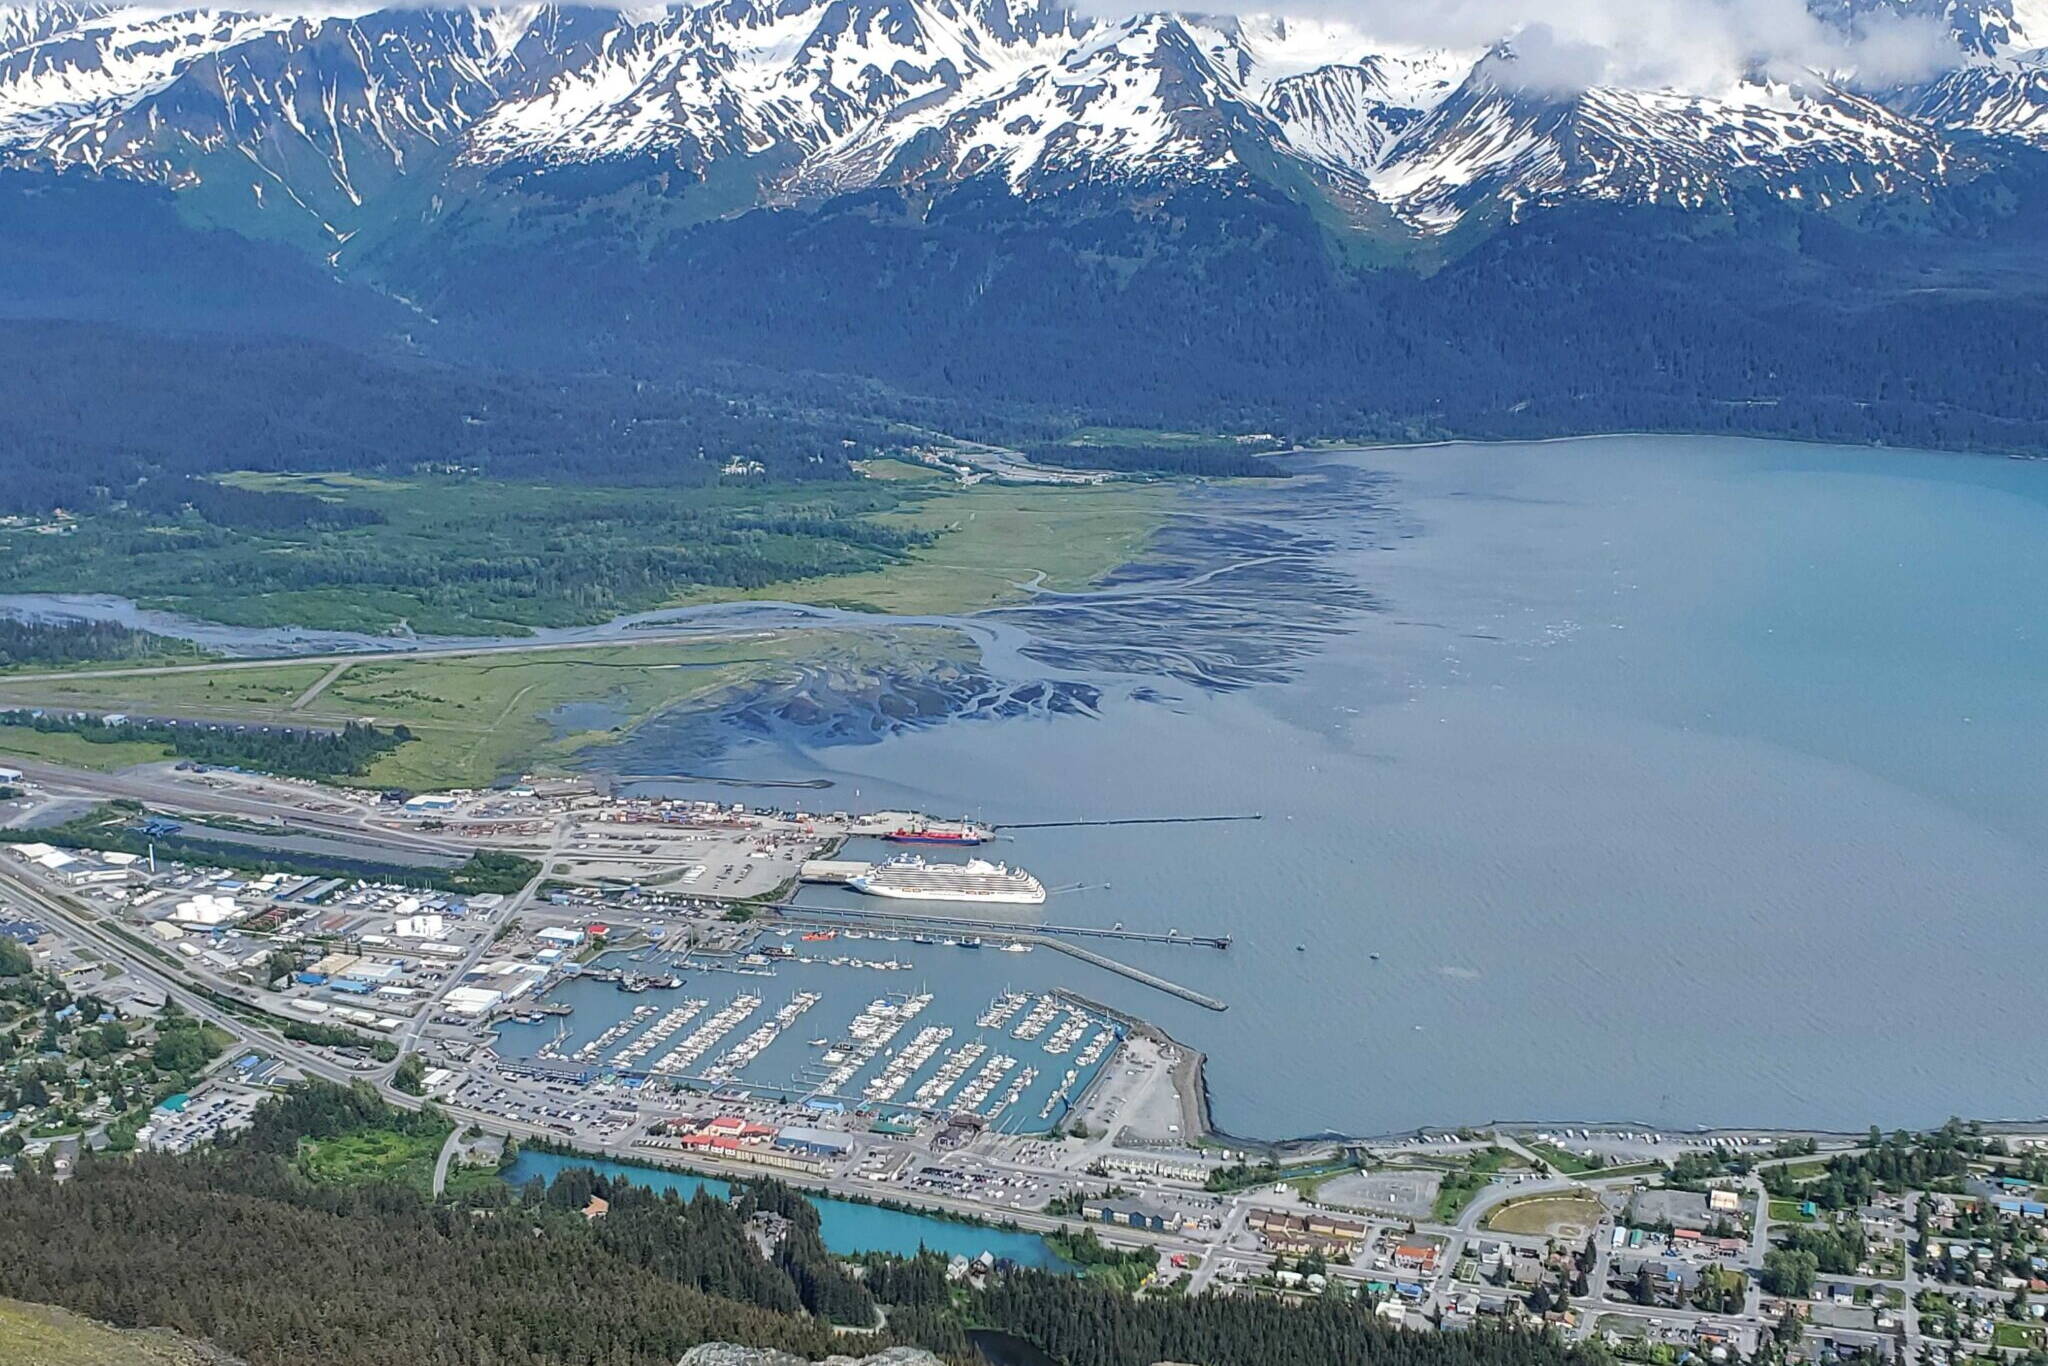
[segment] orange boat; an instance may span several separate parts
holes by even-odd
[[[829,941],[836,938],[836,931],[819,931],[805,932],[800,936],[801,940],[809,942]]]

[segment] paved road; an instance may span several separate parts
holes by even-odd
[[[460,1146],[463,1126],[457,1125],[452,1128],[439,1153],[433,1175],[431,1188],[432,1194],[439,1196],[445,1189],[447,1177],[453,1155]]]
[[[67,936],[94,949],[108,961],[119,964],[128,975],[154,986],[189,1013],[225,1031],[236,1040],[255,1045],[310,1074],[345,1083],[360,1079],[363,1075],[307,1048],[259,1029],[237,1015],[225,1011],[191,989],[182,974],[168,968],[105,927],[106,922],[87,914],[60,891],[14,867],[0,862],[0,883],[37,913],[63,926]]]
[[[290,705],[290,710],[297,711],[304,709],[355,664],[355,660],[346,660],[336,663],[295,699]]]
[[[447,974],[442,986],[424,1003],[398,1038],[400,1058],[417,1047],[419,1037],[448,991],[459,985],[495,945],[497,932],[530,904],[571,831],[571,823],[566,814],[557,818],[546,854],[542,856],[536,876],[496,910],[457,967]],[[389,1076],[398,1065],[394,1062],[380,1074],[380,1078]]]
[[[48,790],[102,797],[127,797],[168,811],[201,810],[215,814],[244,815],[278,820],[340,834],[371,844],[381,843],[459,855],[472,853],[475,845],[428,833],[371,826],[363,815],[315,811],[281,800],[273,800],[223,788],[198,789],[145,769],[108,773],[88,772],[39,761],[18,760],[12,765]]]
[[[319,664],[344,667],[380,661],[458,658],[499,653],[547,653],[633,645],[696,643],[766,638],[776,633],[757,629],[744,630],[646,631],[630,635],[569,642],[496,641],[467,645],[422,647],[321,654],[290,654],[182,665],[140,666],[72,671],[10,674],[2,681],[9,690],[22,683],[60,683],[68,680],[143,677],[265,669],[289,665]]]

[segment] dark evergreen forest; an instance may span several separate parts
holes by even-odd
[[[668,1366],[694,1343],[715,1339],[772,1346],[815,1357],[846,1346],[829,1324],[873,1324],[876,1303],[889,1306],[889,1327],[870,1343],[912,1342],[964,1360],[966,1325],[996,1326],[1041,1344],[1070,1366],[1143,1366],[1169,1358],[1220,1366],[1587,1366],[1583,1354],[1551,1336],[1503,1330],[1439,1336],[1387,1328],[1363,1302],[1293,1306],[1242,1297],[1143,1300],[1072,1276],[1010,1271],[956,1300],[938,1257],[864,1258],[859,1276],[822,1247],[815,1208],[777,1181],[744,1182],[731,1202],[701,1192],[688,1199],[572,1168],[547,1187],[491,1185],[436,1203],[407,1186],[317,1183],[299,1160],[305,1144],[373,1131],[433,1143],[448,1122],[431,1111],[397,1111],[366,1088],[312,1082],[261,1108],[253,1125],[221,1151],[86,1160],[62,1183],[28,1163],[19,1179],[0,1183],[0,1295],[59,1305],[121,1326],[158,1325],[210,1341],[258,1366]],[[788,1224],[774,1256],[763,1257],[749,1229],[760,1215]],[[593,1195],[608,1202],[601,1218],[584,1216]]]
[[[0,513],[126,499],[142,510],[192,509],[213,524],[252,528],[352,515],[305,500],[194,487],[190,477],[219,471],[475,469],[497,478],[691,486],[715,482],[729,461],[757,461],[771,480],[847,479],[847,459],[942,431],[1052,453],[1081,425],[1347,438],[1527,437],[1640,428],[2019,451],[2048,449],[2048,156],[2015,153],[2001,170],[1933,205],[1871,202],[1854,218],[1759,199],[1712,212],[1574,205],[1394,260],[1277,195],[1184,190],[1155,203],[1025,200],[973,183],[933,203],[884,190],[647,235],[627,224],[564,231],[546,214],[477,236],[414,234],[339,279],[274,247],[184,225],[160,190],[15,173],[0,174],[0,444],[10,475]],[[1136,440],[1101,457],[1118,468],[1233,472],[1241,451],[1201,456]]]

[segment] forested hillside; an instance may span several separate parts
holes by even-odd
[[[1522,437],[1609,430],[1660,429],[2029,450],[2048,444],[2048,178],[2039,158],[1978,189],[1984,203],[1965,219],[1854,222],[1758,199],[1719,215],[1592,206],[1553,210],[1429,266],[1359,262],[1301,206],[1276,198],[1185,190],[1150,208],[1034,202],[965,189],[932,206],[889,190],[847,197],[816,212],[760,211],[668,237],[651,249],[606,238],[502,244],[488,256],[428,246],[387,268],[451,315],[493,309],[513,335],[562,338],[623,368],[657,369],[727,359],[869,376],[901,391],[1044,403],[1108,423],[1371,437]]]
[[[1273,194],[1186,188],[1144,204],[1077,194],[1035,201],[971,183],[934,202],[895,188],[647,233],[628,218],[589,224],[558,217],[394,239],[340,281],[280,264],[273,248],[183,226],[140,187],[0,175],[0,227],[28,220],[37,257],[0,234],[0,317],[95,320],[92,326],[16,323],[0,329],[0,440],[22,457],[0,510],[29,510],[119,493],[158,508],[182,497],[176,486],[142,494],[139,481],[231,469],[392,471],[435,462],[507,477],[691,485],[754,461],[771,481],[846,478],[845,458],[913,443],[935,432],[1050,450],[1084,424],[1314,438],[1524,437],[1619,429],[1684,430],[2025,451],[2048,447],[2048,155],[2012,149],[1998,172],[1958,187],[1938,206],[1867,205],[1830,215],[1759,196],[1710,213],[1594,204],[1560,207],[1425,258],[1383,261],[1299,204]],[[66,216],[101,224],[132,208],[147,226],[117,244],[57,231]],[[212,499],[207,514],[251,523],[310,509]],[[101,272],[116,309],[38,283]],[[218,306],[227,278],[263,295],[244,308]],[[164,254],[185,263],[174,287],[155,264]],[[1155,451],[1105,461],[1163,469]]]
[[[455,368],[381,350],[371,353],[317,341],[263,335],[155,334],[111,324],[0,322],[0,446],[9,456],[0,512],[84,511],[118,500],[157,514],[189,507],[208,523],[257,529],[358,524],[361,515],[315,502],[194,485],[188,476],[229,470],[409,472],[419,467],[472,470],[507,479],[557,479],[614,485],[700,486],[716,482],[727,463],[752,461],[780,480],[847,479],[846,458],[873,448],[880,424],[806,407],[799,399],[737,399],[677,381],[652,383],[584,374],[551,377],[487,368]]]
[[[355,1134],[422,1132],[430,1148],[446,1121],[395,1111],[367,1091],[314,1082],[267,1106],[227,1152],[84,1161],[73,1179],[60,1183],[32,1169],[0,1187],[0,1294],[63,1306],[119,1326],[160,1325],[212,1342],[258,1366],[542,1366],[667,1366],[698,1341],[737,1341],[822,1357],[838,1344],[828,1322],[869,1323],[876,1301],[890,1305],[890,1328],[873,1345],[904,1340],[965,1357],[964,1325],[993,1324],[1042,1344],[1071,1366],[1145,1366],[1168,1357],[1216,1366],[1583,1366],[1581,1354],[1552,1338],[1507,1331],[1451,1335],[1405,1333],[1378,1323],[1368,1303],[1289,1306],[1237,1297],[1145,1300],[1074,1277],[1012,1272],[957,1300],[937,1258],[868,1258],[864,1282],[822,1248],[814,1208],[775,1181],[747,1183],[731,1204],[702,1192],[688,1200],[571,1169],[547,1189],[488,1185],[457,1201],[431,1202],[411,1187],[334,1178],[319,1149]],[[758,1253],[747,1226],[755,1213],[789,1219],[789,1233],[772,1260]],[[602,1219],[583,1215],[592,1195],[609,1202]]]

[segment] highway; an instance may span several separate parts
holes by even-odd
[[[339,834],[373,845],[380,843],[447,854],[466,855],[474,851],[475,844],[423,831],[394,829],[369,823],[367,812],[348,814],[316,810],[281,800],[272,800],[224,787],[198,788],[146,767],[111,773],[89,772],[23,758],[11,765],[52,793],[136,800],[173,815],[193,811],[277,820],[323,832]],[[374,849],[365,851],[365,857],[374,857]]]
[[[62,928],[66,936],[120,965],[128,975],[157,988],[187,1012],[223,1030],[242,1043],[252,1044],[310,1074],[345,1083],[363,1078],[363,1073],[335,1062],[309,1048],[260,1029],[195,992],[181,974],[166,967],[151,954],[105,928],[105,922],[78,907],[66,894],[8,862],[0,862],[0,884],[30,909]],[[416,1107],[418,1100],[402,1097]]]

